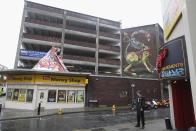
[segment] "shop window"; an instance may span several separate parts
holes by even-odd
[[[20,89],[19,100],[19,102],[25,102],[26,94],[26,89]]]
[[[19,89],[14,89],[13,96],[13,101],[18,101],[19,93]]]
[[[68,91],[68,103],[74,103],[75,101],[75,91]]]
[[[79,103],[83,103],[84,101],[84,91],[77,91],[77,102]]]
[[[56,102],[56,90],[49,90],[48,95],[48,102]]]
[[[33,98],[33,89],[28,89],[27,92],[26,98],[26,102],[32,102]]]
[[[65,103],[66,101],[66,91],[64,90],[59,90],[58,93],[58,103]]]
[[[7,89],[7,101],[12,101],[12,98],[14,89]]]
[[[40,95],[40,99],[43,99],[44,97],[44,92],[41,92]]]

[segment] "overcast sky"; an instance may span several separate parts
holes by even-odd
[[[160,0],[29,0],[31,1],[60,8],[87,14],[95,16],[113,20],[117,21],[121,21],[122,25],[122,28],[133,27],[145,25],[159,23],[162,27],[162,20]],[[0,41],[1,39],[0,46],[1,44],[0,51],[0,64],[7,66],[9,68],[13,68],[14,64],[19,35],[20,28],[21,24],[22,13],[24,5],[24,0],[2,0],[0,6],[0,30],[1,28],[0,35]]]

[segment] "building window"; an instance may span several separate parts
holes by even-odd
[[[13,101],[18,101],[19,93],[19,89],[14,89],[13,96]]]
[[[83,103],[84,101],[84,91],[77,91],[77,102],[79,103]]]
[[[58,103],[65,103],[66,101],[66,91],[64,90],[58,90]]]
[[[12,101],[12,98],[14,89],[7,89],[7,101]]]
[[[75,91],[68,91],[68,103],[74,103],[75,101]]]
[[[32,102],[33,98],[33,89],[28,89],[27,92],[26,98],[26,102]]]
[[[19,100],[19,102],[25,102],[26,94],[26,89],[20,89]]]
[[[56,102],[56,90],[49,90],[48,95],[48,102]]]

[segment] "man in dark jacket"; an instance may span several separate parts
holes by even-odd
[[[143,130],[145,125],[144,119],[144,115],[145,101],[145,97],[143,97],[140,90],[139,90],[136,92],[138,97],[137,100],[136,106],[137,112],[137,125],[134,127],[140,127],[140,120],[141,118],[142,128]]]

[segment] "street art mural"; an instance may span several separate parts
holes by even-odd
[[[157,52],[155,39],[155,33],[153,29],[144,29],[140,28],[132,29],[130,27],[130,29],[123,31],[122,37],[123,57],[123,74],[126,75],[134,77],[138,77],[151,78],[157,77],[156,64],[156,60]]]
[[[55,71],[68,72],[68,71],[64,64],[63,63],[62,58],[60,58],[57,54],[58,48],[54,47],[52,47],[49,51],[44,57],[40,59],[38,63],[33,67],[33,69],[38,70],[48,70]]]

